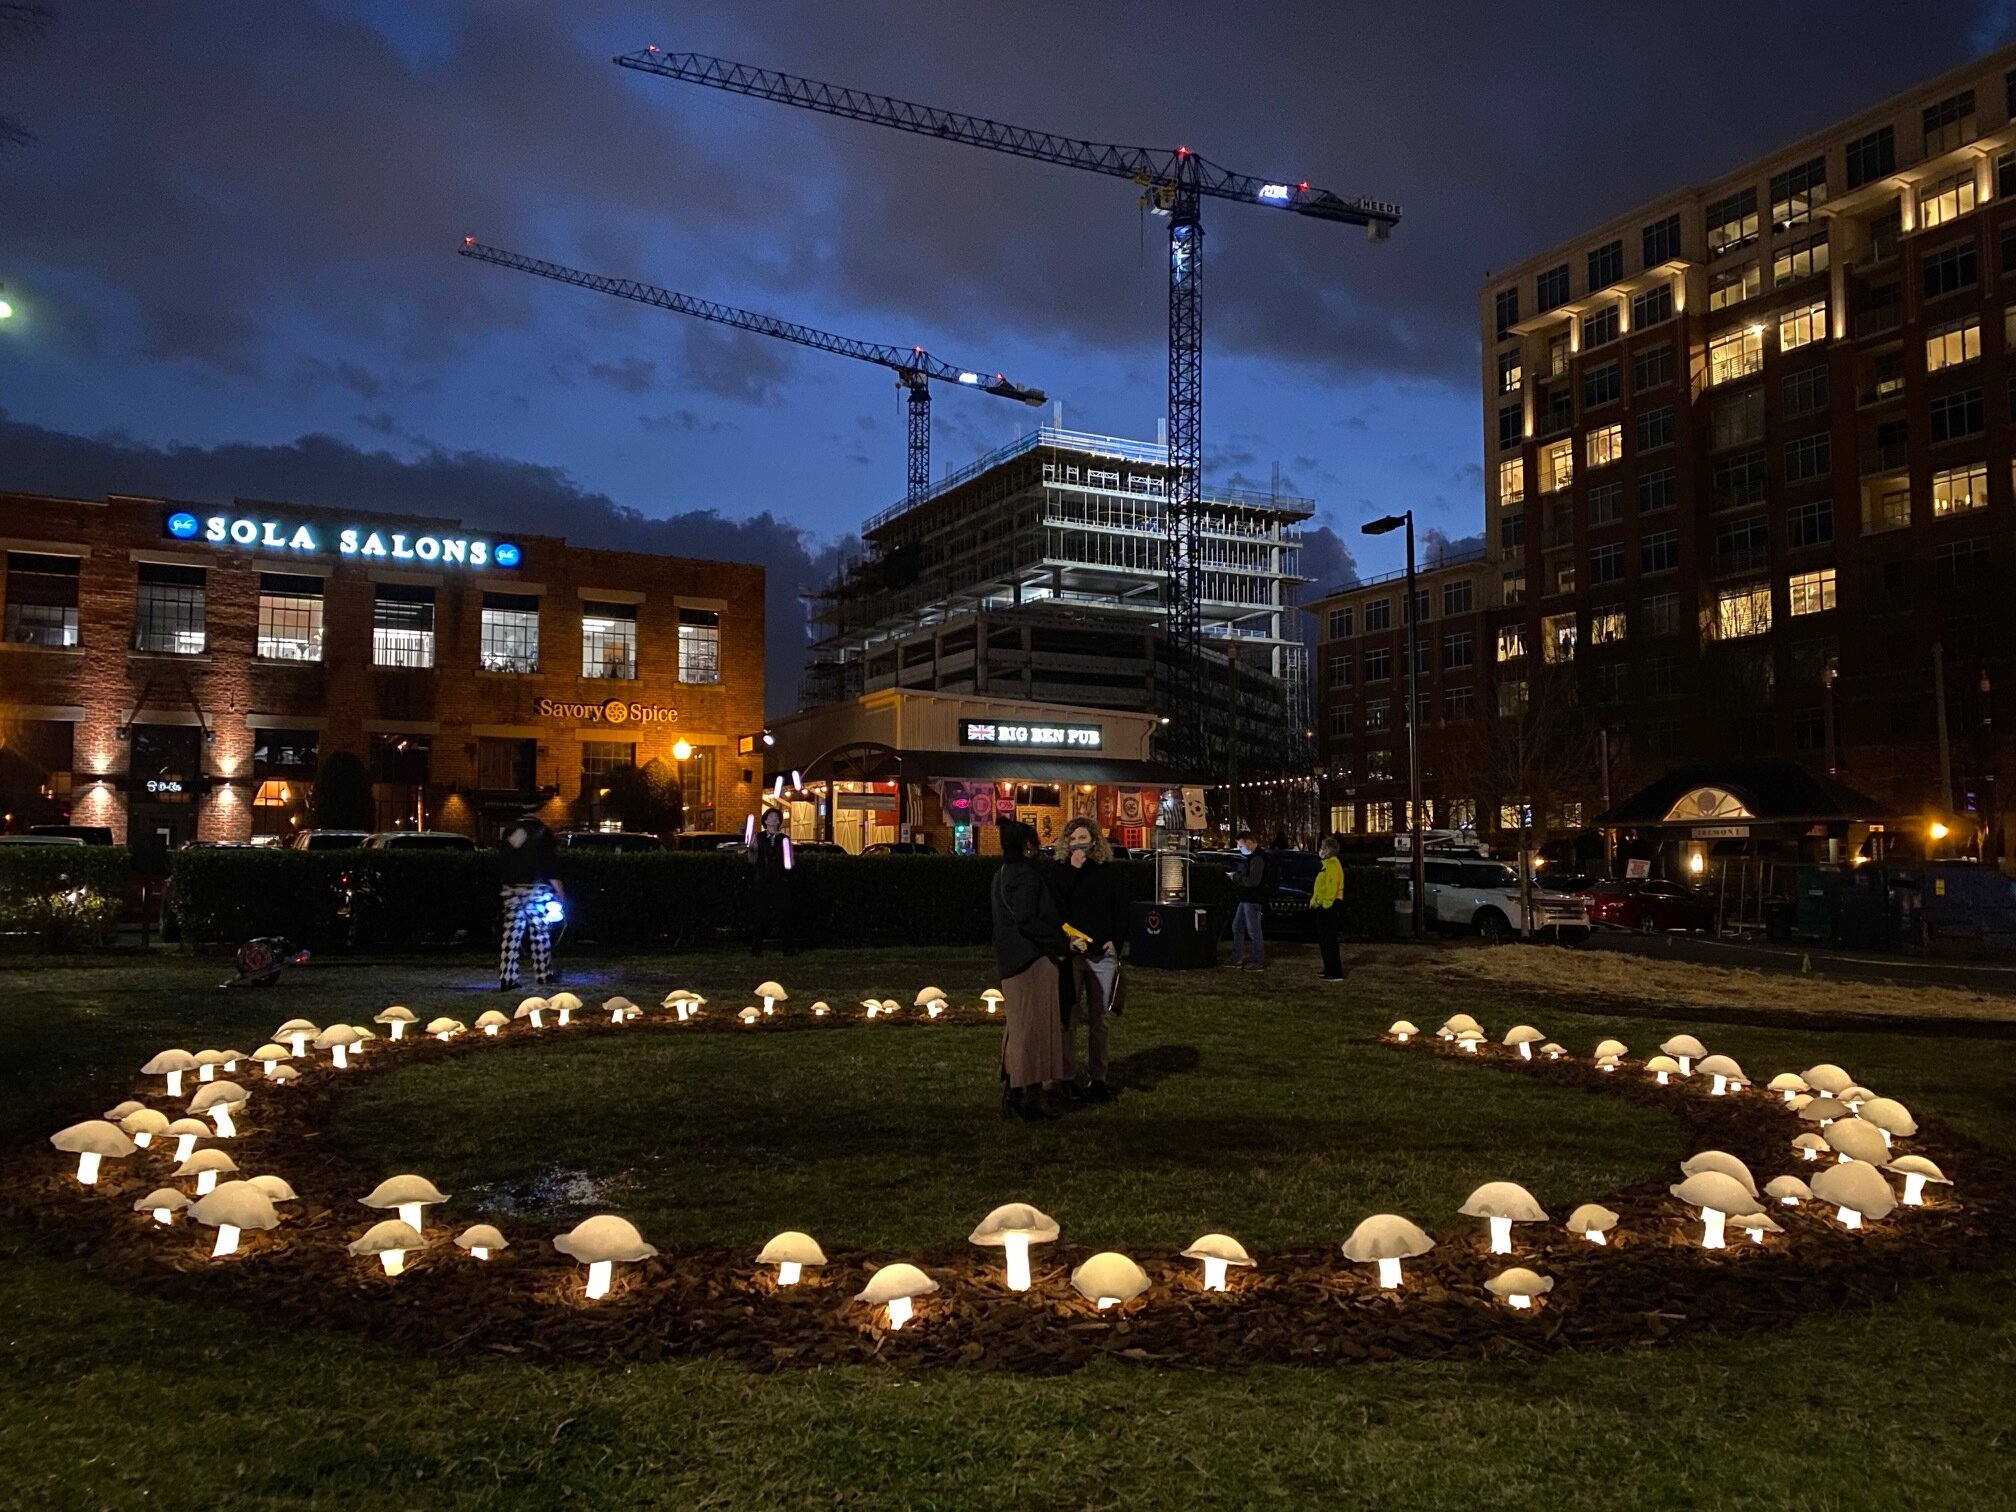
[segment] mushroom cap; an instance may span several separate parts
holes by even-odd
[[[767,980],[759,984],[754,990],[754,995],[760,998],[767,998],[775,1000],[788,1000],[788,995],[783,987],[774,980]]]
[[[1782,1072],[1773,1077],[1767,1085],[1767,1090],[1778,1092],[1804,1092],[1810,1089],[1804,1078],[1793,1072]]]
[[[481,1014],[476,1021],[476,1028],[501,1027],[507,1025],[512,1021],[500,1010],[491,1009]]]
[[[459,1020],[444,1015],[430,1020],[425,1026],[425,1032],[430,1035],[439,1034],[451,1034],[463,1030],[466,1026]]]
[[[273,1070],[270,1080],[278,1084],[283,1084],[299,1078],[300,1073],[296,1068],[290,1065],[279,1065]]]
[[[375,1032],[365,1025],[361,1024],[354,1024],[350,1026],[358,1042],[369,1042],[379,1037]]]
[[[94,1154],[102,1157],[121,1158],[131,1155],[137,1146],[117,1124],[101,1119],[83,1121],[65,1128],[50,1137],[50,1144],[58,1151],[75,1154]]]
[[[1803,1074],[1804,1079],[1812,1089],[1832,1095],[1845,1090],[1854,1084],[1853,1079],[1843,1068],[1832,1063],[1820,1063],[1807,1069]]]
[[[174,1188],[162,1187],[150,1192],[132,1203],[132,1212],[150,1211],[157,1208],[166,1208],[172,1212],[184,1210],[191,1205],[189,1199]]]
[[[656,1255],[658,1250],[643,1240],[637,1229],[622,1217],[604,1214],[585,1219],[570,1231],[552,1241],[554,1248],[584,1264],[612,1261],[642,1261]]]
[[[132,1113],[144,1109],[147,1105],[134,1099],[127,1099],[119,1102],[104,1112],[101,1117],[108,1121],[117,1123]]]
[[[1669,1188],[1671,1195],[1687,1205],[1700,1209],[1712,1209],[1730,1215],[1745,1215],[1762,1210],[1761,1200],[1735,1178],[1721,1171],[1705,1170],[1688,1176],[1685,1181]]]
[[[1739,1215],[1733,1220],[1739,1228],[1761,1230],[1767,1233],[1784,1233],[1783,1227],[1772,1218],[1765,1209],[1755,1213]]]
[[[195,1150],[170,1173],[177,1177],[195,1176],[207,1171],[222,1173],[235,1173],[238,1169],[235,1162],[229,1154],[218,1148]]]
[[[368,1194],[360,1200],[361,1204],[381,1209],[389,1209],[412,1203],[430,1205],[447,1201],[447,1194],[440,1192],[427,1178],[406,1172],[383,1180]]]
[[[417,1250],[426,1247],[427,1241],[422,1234],[401,1220],[395,1218],[379,1221],[346,1247],[352,1256],[374,1255],[386,1252]]]
[[[1659,1048],[1669,1055],[1696,1058],[1705,1056],[1707,1051],[1698,1038],[1687,1034],[1676,1034],[1661,1044]]]
[[[1758,1188],[1751,1171],[1745,1163],[1733,1155],[1719,1150],[1707,1150],[1699,1153],[1682,1162],[1680,1168],[1684,1177],[1707,1172],[1718,1172],[1734,1179],[1753,1197],[1758,1194]]]
[[[1649,1057],[1644,1063],[1644,1067],[1647,1071],[1673,1073],[1679,1070],[1678,1061],[1669,1056],[1661,1054]]]
[[[1181,1254],[1186,1258],[1202,1260],[1219,1260],[1230,1265],[1251,1266],[1255,1263],[1241,1244],[1229,1235],[1214,1232],[1199,1236]]]
[[[1605,1038],[1597,1044],[1593,1052],[1593,1058],[1599,1060],[1609,1057],[1621,1058],[1627,1054],[1628,1047],[1622,1042],[1613,1038]]]
[[[250,1099],[245,1087],[234,1081],[218,1080],[200,1086],[189,1102],[188,1109],[193,1115],[208,1112],[211,1107],[220,1104],[234,1107],[245,1103]]]
[[[1555,1284],[1553,1277],[1543,1276],[1525,1267],[1512,1267],[1484,1282],[1487,1290],[1501,1299],[1517,1296],[1531,1298],[1544,1295],[1551,1291]]]
[[[1830,1148],[1855,1160],[1879,1166],[1889,1159],[1889,1147],[1878,1128],[1856,1117],[1835,1120],[1822,1131],[1822,1137]]]
[[[199,1051],[194,1053],[193,1057],[198,1067],[206,1065],[219,1065],[231,1057],[226,1051],[212,1048]]]
[[[678,1004],[697,1000],[697,995],[686,989],[673,989],[661,1001],[661,1007],[676,1007]]]
[[[1935,1163],[1926,1157],[1915,1155],[1904,1155],[1885,1164],[1884,1169],[1900,1174],[1921,1176],[1928,1182],[1951,1185],[1950,1181]]]
[[[934,986],[926,986],[918,991],[913,1001],[913,1006],[923,1007],[933,1002],[947,1001],[947,996],[942,990]]]
[[[582,1000],[573,992],[563,991],[550,995],[545,1001],[555,1010],[580,1011],[583,1006]]]
[[[1618,1214],[1594,1202],[1580,1205],[1569,1215],[1565,1226],[1570,1232],[1579,1233],[1595,1232],[1607,1233],[1620,1221]]]
[[[153,1109],[139,1107],[116,1120],[121,1130],[129,1135],[145,1132],[151,1135],[165,1133],[170,1126],[167,1116]]]
[[[1599,1069],[1606,1068],[1614,1068],[1622,1062],[1623,1057],[1613,1054],[1596,1057],[1595,1062]]]
[[[1401,1019],[1394,1022],[1386,1032],[1391,1035],[1407,1034],[1411,1036],[1417,1035],[1421,1032],[1417,1026],[1405,1019]]]
[[[1506,1219],[1522,1222],[1545,1221],[1548,1216],[1524,1187],[1510,1181],[1493,1181],[1480,1186],[1472,1192],[1458,1211],[1465,1216]]]
[[[820,1015],[830,1012],[830,1005],[824,1000],[816,1000],[811,1005],[810,1011],[816,1015]]]
[[[508,1247],[508,1242],[496,1226],[485,1224],[476,1224],[468,1227],[454,1237],[453,1243],[465,1250],[480,1248],[499,1250]]]
[[[1814,1096],[1796,1109],[1799,1118],[1807,1122],[1818,1123],[1834,1119],[1854,1116],[1853,1112],[1844,1101],[1830,1095]]]
[[[1875,1094],[1869,1089],[1858,1084],[1853,1084],[1834,1095],[1843,1101],[1852,1102],[1867,1102],[1875,1099]]]
[[[1783,1175],[1768,1181],[1763,1189],[1763,1195],[1782,1201],[1788,1198],[1799,1200],[1810,1200],[1813,1194],[1807,1184],[1797,1176]]]
[[[634,1003],[626,997],[619,995],[606,999],[602,1005],[603,1009],[612,1013],[626,1013],[637,1007]]]
[[[250,1058],[255,1061],[264,1064],[279,1062],[291,1058],[291,1051],[277,1043],[266,1043],[255,1049]]]
[[[1124,1304],[1149,1289],[1150,1281],[1144,1270],[1130,1258],[1117,1252],[1107,1251],[1092,1255],[1070,1274],[1071,1285],[1082,1295],[1095,1302],[1102,1298],[1116,1298]]]
[[[221,1183],[211,1192],[195,1200],[188,1209],[188,1216],[196,1222],[213,1227],[228,1225],[236,1228],[265,1230],[277,1227],[281,1221],[280,1215],[267,1195],[249,1181],[236,1180]]]
[[[1796,1092],[1787,1100],[1786,1105],[1795,1112],[1816,1100],[1811,1093],[1801,1092]]]
[[[512,1015],[514,1019],[530,1018],[534,1012],[543,1012],[552,1005],[546,998],[535,996],[524,998],[518,1005]]]
[[[375,1015],[372,1021],[376,1023],[389,1024],[394,1022],[411,1023],[416,1021],[416,1015],[409,1009],[401,1005],[390,1005]]]
[[[355,1027],[342,1024],[333,1024],[318,1033],[313,1041],[314,1047],[320,1049],[331,1049],[339,1045],[346,1046],[356,1042],[360,1037]]]
[[[1564,1056],[1568,1054],[1565,1047],[1555,1042],[1550,1041],[1543,1044],[1541,1048],[1543,1054],[1560,1055]]]
[[[1019,1234],[1026,1236],[1032,1243],[1048,1243],[1056,1240],[1062,1231],[1055,1220],[1030,1204],[1012,1203],[1000,1206],[988,1213],[969,1235],[969,1243],[985,1246],[1003,1246],[1010,1235]]]
[[[744,1024],[751,1024],[757,1022],[762,1016],[761,1011],[753,1006],[749,1006],[741,1010],[737,1016]]]
[[[1005,1001],[1005,995],[997,988],[989,988],[982,991],[980,995],[983,1000],[997,1003]]]
[[[773,1264],[794,1263],[801,1265],[824,1265],[828,1261],[822,1249],[810,1235],[796,1230],[782,1232],[770,1238],[757,1258],[758,1264]]]
[[[1875,1165],[1857,1159],[1826,1167],[1818,1173],[1810,1185],[1817,1200],[1856,1212],[1868,1218],[1882,1219],[1892,1212],[1898,1204],[1890,1186]]]
[[[298,1200],[298,1194],[284,1178],[273,1174],[263,1174],[249,1178],[250,1183],[268,1196],[269,1200],[278,1203]]]
[[[1467,1028],[1455,1031],[1454,1038],[1458,1043],[1482,1043],[1485,1039],[1485,1034],[1479,1029]]]
[[[1376,1214],[1362,1220],[1343,1243],[1342,1251],[1347,1259],[1356,1262],[1368,1262],[1381,1259],[1404,1259],[1418,1257],[1435,1247],[1435,1241],[1406,1218],[1391,1214]]]
[[[1507,1032],[1502,1042],[1506,1047],[1543,1042],[1545,1037],[1541,1032],[1529,1025],[1517,1025]]]
[[[319,1027],[307,1019],[296,1017],[281,1024],[274,1033],[274,1039],[282,1039],[297,1033],[313,1034],[319,1032]]]
[[[939,1284],[919,1268],[906,1262],[882,1266],[875,1271],[855,1300],[871,1304],[882,1304],[901,1298],[913,1298],[939,1291]]]
[[[1796,1136],[1790,1142],[1794,1148],[1804,1150],[1821,1151],[1829,1148],[1825,1140],[1818,1135],[1807,1131]]]
[[[215,1132],[210,1125],[192,1117],[185,1116],[171,1121],[164,1133],[173,1136],[192,1136],[208,1138]]]
[[[1453,1033],[1467,1029],[1474,1030],[1481,1030],[1481,1026],[1475,1018],[1465,1013],[1458,1013],[1450,1016],[1441,1027]]]
[[[1718,1053],[1705,1056],[1697,1064],[1695,1069],[1711,1076],[1720,1075],[1729,1080],[1748,1080],[1739,1064],[1730,1056]]]
[[[1918,1125],[1904,1104],[1892,1098],[1874,1098],[1862,1103],[1856,1114],[1859,1118],[1897,1137],[1909,1137],[1918,1133]]]
[[[167,1049],[159,1052],[146,1062],[141,1069],[142,1075],[164,1075],[177,1071],[188,1071],[196,1068],[197,1061],[188,1051],[180,1049]]]

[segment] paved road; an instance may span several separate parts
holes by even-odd
[[[1630,933],[1603,931],[1594,936],[1590,947],[1646,956],[1774,972],[1801,972],[1901,986],[1936,986],[1962,988],[1988,994],[2016,996],[2016,960],[1980,962],[1928,960],[1910,956],[1847,951],[1799,943],[1668,935],[1646,937]]]

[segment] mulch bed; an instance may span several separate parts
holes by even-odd
[[[609,1297],[587,1302],[584,1271],[545,1242],[561,1226],[510,1219],[507,1250],[478,1263],[448,1241],[480,1212],[433,1209],[426,1248],[394,1279],[344,1246],[379,1217],[354,1201],[374,1184],[321,1139],[337,1099],[374,1072],[504,1049],[473,1034],[449,1043],[376,1044],[346,1073],[314,1060],[290,1088],[265,1087],[256,1070],[238,1077],[253,1095],[227,1148],[244,1174],[279,1173],[302,1193],[276,1231],[245,1233],[238,1255],[211,1261],[212,1231],[180,1219],[165,1229],[129,1207],[168,1176],[155,1150],[108,1162],[95,1189],[76,1184],[73,1159],[40,1146],[0,1171],[0,1216],[98,1279],[147,1296],[240,1308],[268,1327],[349,1331],[406,1351],[601,1365],[701,1356],[738,1361],[756,1371],[862,1363],[1058,1374],[1103,1357],[1190,1368],[1507,1357],[1657,1344],[1707,1330],[1778,1328],[1826,1310],[1882,1304],[1909,1281],[2003,1264],[2016,1249],[2016,1205],[2000,1200],[1987,1148],[1928,1121],[1899,1149],[1930,1156],[1958,1183],[1857,1232],[1844,1231],[1823,1204],[1770,1210],[1788,1232],[1752,1246],[1731,1221],[1728,1250],[1701,1251],[1698,1222],[1667,1193],[1679,1172],[1598,1198],[1622,1219],[1603,1248],[1549,1223],[1515,1225],[1513,1256],[1488,1255],[1483,1221],[1414,1213],[1440,1242],[1428,1256],[1406,1262],[1399,1296],[1377,1289],[1372,1266],[1345,1263],[1337,1246],[1360,1214],[1340,1214],[1332,1243],[1257,1255],[1257,1268],[1233,1271],[1228,1293],[1203,1291],[1200,1266],[1169,1247],[1130,1250],[1154,1283],[1140,1299],[1102,1314],[1069,1287],[1068,1273],[1089,1252],[1066,1241],[1036,1249],[1029,1292],[1005,1289],[999,1252],[959,1248],[888,1254],[834,1248],[800,1286],[781,1290],[748,1252],[677,1246],[642,1264],[620,1265]],[[1499,1046],[1468,1055],[1430,1037],[1391,1051],[1459,1059],[1478,1075],[1515,1074],[1642,1103],[1681,1119],[1698,1148],[1737,1154],[1762,1182],[1787,1171],[1808,1179],[1822,1167],[1797,1160],[1788,1140],[1808,1127],[1766,1092],[1712,1098],[1703,1077],[1662,1089],[1635,1066],[1609,1075],[1580,1060],[1526,1062]],[[968,1012],[932,1024],[911,1013],[891,1024],[789,1016],[752,1030],[713,1015],[683,1027],[658,1016],[617,1029],[592,1019],[563,1029],[505,1031],[516,1042],[660,1033],[913,1032],[997,1022]],[[876,1267],[896,1260],[921,1264],[942,1286],[897,1333],[853,1297]],[[1513,1264],[1555,1277],[1555,1289],[1529,1314],[1507,1309],[1482,1283]],[[171,1112],[154,1077],[128,1094]]]

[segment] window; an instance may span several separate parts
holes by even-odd
[[[1997,198],[2006,198],[2016,193],[2016,152],[2003,152],[1997,156],[1995,168],[1995,194]]]
[[[1353,728],[1354,708],[1347,704],[1333,705],[1331,713],[1331,726],[1333,735],[1348,735]]]
[[[1521,625],[1510,625],[1499,628],[1496,637],[1496,659],[1500,663],[1516,660],[1526,655],[1525,627]]]
[[[81,558],[10,552],[6,555],[6,602],[5,637],[9,643],[58,648],[79,646],[79,587]]]
[[[1528,702],[1528,688],[1524,679],[1506,679],[1497,684],[1498,712],[1501,717],[1515,717],[1526,709]]]
[[[1984,508],[1988,504],[1986,463],[1977,464],[1934,472],[1932,479],[1932,513],[1936,519]]]
[[[1394,829],[1394,804],[1389,801],[1376,801],[1365,803],[1365,828],[1368,833],[1391,833]]]
[[[206,569],[142,562],[138,567],[134,648],[139,651],[175,655],[196,655],[204,652],[207,642],[205,625]]]
[[[1415,594],[1411,607],[1403,597],[1402,607],[1407,619],[1412,622],[1421,622],[1432,618],[1432,598],[1430,590],[1420,589]]]
[[[1816,207],[1825,202],[1827,195],[1825,155],[1814,158],[1773,176],[1770,182],[1771,218],[1774,229],[1786,229],[1809,221]]]
[[[1585,371],[1583,382],[1583,403],[1585,408],[1596,408],[1620,400],[1622,384],[1620,363],[1613,361]]]
[[[535,595],[521,595],[486,591],[483,595],[481,609],[479,664],[484,671],[534,675],[539,669],[539,598]]]
[[[2000,240],[2000,271],[2005,275],[2016,270],[2016,222],[2003,227]]]
[[[1621,423],[1613,423],[1589,431],[1586,436],[1586,462],[1591,469],[1606,466],[1621,460],[1623,453],[1623,429]]]
[[[1357,829],[1356,822],[1356,806],[1352,804],[1331,805],[1329,812],[1329,829],[1331,833],[1341,835],[1355,834]]]
[[[1365,680],[1368,684],[1386,681],[1391,678],[1391,648],[1371,648],[1364,653],[1364,668]]]
[[[1762,265],[1753,261],[1740,266],[1724,269],[1711,274],[1709,281],[1709,307],[1711,311],[1717,311],[1742,302],[1758,294],[1762,286]]]
[[[1584,316],[1581,324],[1582,348],[1585,352],[1615,341],[1620,333],[1620,312],[1617,304],[1607,304],[1604,308]]]
[[[1672,593],[1647,595],[1643,607],[1645,634],[1655,637],[1676,634],[1682,629],[1679,595]]]
[[[1576,585],[1576,567],[1573,558],[1564,558],[1550,565],[1549,592],[1558,596],[1573,595]]]
[[[1519,404],[1500,407],[1498,414],[1498,443],[1501,451],[1518,447],[1523,437],[1523,410]]]
[[[263,728],[252,730],[253,758],[256,776],[312,775],[318,763],[320,734],[316,730]]]
[[[581,755],[583,778],[599,781],[617,769],[636,766],[636,743],[632,741],[583,741]]]
[[[1836,568],[1827,567],[1792,575],[1788,580],[1788,611],[1791,616],[1798,617],[1833,611],[1836,607]]]
[[[679,649],[678,681],[690,684],[717,684],[721,681],[719,664],[720,632],[718,611],[682,607],[679,611],[678,641]]]
[[[1782,407],[1787,417],[1807,414],[1826,409],[1829,402],[1828,368],[1824,364],[1789,374],[1781,381]]]
[[[1444,670],[1467,668],[1473,664],[1474,652],[1473,634],[1469,630],[1445,634],[1442,641],[1442,663]]]
[[[1589,640],[1592,645],[1606,645],[1621,642],[1626,639],[1626,614],[1622,605],[1614,605],[1591,609],[1590,614]]]
[[[1762,439],[1765,420],[1764,390],[1761,386],[1754,386],[1718,402],[1712,410],[1710,419],[1711,449],[1717,451],[1754,443]]]
[[[582,655],[580,676],[585,679],[635,680],[637,676],[637,605],[583,601],[582,607]],[[682,628],[681,649],[684,661],[684,637]]]
[[[1826,272],[1830,262],[1828,238],[1824,231],[1779,247],[1774,253],[1772,263],[1772,279],[1774,287],[1781,287]]]
[[[1552,493],[1567,487],[1572,482],[1574,470],[1574,445],[1572,439],[1563,439],[1543,446],[1539,452],[1540,472],[1540,488],[1543,493]]]
[[[1711,259],[1724,255],[1755,240],[1759,233],[1759,221],[1756,190],[1751,188],[1712,203],[1706,207],[1705,220],[1708,254]]]
[[[1828,305],[1824,299],[1781,313],[1778,320],[1778,338],[1781,352],[1791,351],[1826,338],[1828,334]]]
[[[1831,469],[1831,441],[1827,431],[1786,441],[1783,448],[1784,478],[1787,483],[1806,481],[1826,476]]]
[[[256,656],[262,659],[296,662],[320,662],[323,658],[324,583],[319,577],[264,573],[260,575]]]
[[[1750,516],[1738,519],[1720,521],[1715,528],[1713,545],[1715,570],[1720,573],[1761,569],[1769,565],[1769,523],[1761,516]]]
[[[1934,398],[1930,406],[1931,440],[1936,443],[1980,434],[1984,427],[1985,415],[1981,388],[1974,388]]]
[[[1975,127],[1975,98],[1972,89],[1951,96],[1922,111],[1926,157],[1938,156],[1974,139],[1977,134]]]
[[[1617,582],[1623,579],[1625,572],[1624,546],[1620,544],[1610,543],[1591,548],[1589,581],[1592,586]]]
[[[1590,489],[1588,496],[1589,523],[1593,527],[1615,523],[1623,517],[1623,484],[1613,483]]]
[[[1930,299],[1974,285],[1977,280],[1977,262],[1975,244],[1970,240],[1944,247],[1926,256],[1922,265],[1923,296]]]
[[[1523,458],[1511,458],[1500,461],[1498,468],[1499,499],[1501,503],[1508,504],[1522,502],[1525,496]]]
[[[1643,227],[1641,234],[1643,266],[1649,268],[1681,256],[1681,217],[1677,212]]]
[[[1391,724],[1391,711],[1390,700],[1383,698],[1368,700],[1364,707],[1364,729],[1369,732],[1387,730]]]
[[[1909,487],[1900,485],[1883,489],[1865,497],[1863,529],[1865,534],[1905,528],[1911,523],[1912,502]]]
[[[1541,637],[1544,660],[1549,664],[1562,664],[1574,661],[1577,646],[1578,628],[1576,615],[1572,612],[1542,618]]]
[[[1623,275],[1623,242],[1619,239],[1592,250],[1587,254],[1588,290],[1594,292],[1618,281]]]
[[[1926,334],[1926,364],[1928,372],[1941,371],[1979,358],[1982,352],[1981,323],[1977,315],[1934,328]]]
[[[1917,189],[1918,225],[1921,230],[1929,230],[1957,219],[1977,208],[1977,186],[1975,172],[1971,164],[1965,168],[1922,185]]]
[[[1852,189],[1895,171],[1894,133],[1892,127],[1886,126],[1846,145],[1845,153],[1846,187]]]
[[[378,667],[425,669],[435,666],[435,593],[431,587],[379,583],[375,592],[373,628],[373,662]]]
[[[1793,506],[1787,510],[1786,517],[1788,546],[1795,549],[1825,544],[1834,538],[1833,503],[1831,499],[1821,499]]]
[[[1526,589],[1526,576],[1523,567],[1507,568],[1501,573],[1501,603],[1510,606],[1523,602]]]
[[[1364,627],[1367,633],[1391,629],[1391,600],[1382,598],[1365,603]]]
[[[1496,335],[1502,340],[1513,325],[1519,322],[1519,289],[1515,286],[1498,291],[1495,296]]]
[[[1349,606],[1329,609],[1327,616],[1327,638],[1334,640],[1349,637],[1354,634],[1355,611]]]
[[[1674,311],[1672,286],[1668,283],[1661,283],[1651,288],[1637,292],[1632,296],[1631,313],[1632,329],[1642,331],[1671,319]]]
[[[1673,469],[1665,468],[1644,474],[1639,481],[1638,508],[1641,515],[1655,513],[1677,507],[1677,474]]]
[[[1672,343],[1668,342],[1639,352],[1633,357],[1633,393],[1641,393],[1649,389],[1670,385],[1674,378],[1674,351]]]
[[[1523,381],[1522,355],[1519,349],[1515,347],[1498,353],[1497,360],[1498,390],[1502,395],[1516,392],[1521,388]]]
[[[1938,585],[1943,588],[1966,588],[1984,584],[1989,577],[1990,545],[1986,538],[1972,538],[1940,544],[1935,553],[1935,572]]]
[[[1466,579],[1444,583],[1442,592],[1443,602],[1442,614],[1445,618],[1470,612],[1473,606],[1474,594],[1474,580]]]
[[[1763,358],[1763,334],[1760,328],[1741,327],[1712,339],[1709,343],[1709,386],[1715,386],[1753,375],[1761,370]]]
[[[1328,657],[1328,684],[1331,689],[1342,689],[1350,686],[1352,682],[1353,657],[1341,654]]]
[[[1635,421],[1637,448],[1641,453],[1672,445],[1675,433],[1676,412],[1673,406],[1662,406],[1639,414]]]
[[[1769,582],[1723,589],[1717,592],[1714,613],[1714,628],[1719,639],[1734,639],[1767,633],[1771,627],[1771,590]]]
[[[1433,669],[1433,646],[1431,640],[1424,635],[1418,639],[1414,649],[1415,668],[1418,679],[1426,678]],[[1428,695],[1423,694],[1423,713],[1427,711]]]
[[[1677,569],[1679,556],[1677,531],[1668,530],[1648,534],[1642,537],[1640,547],[1640,571],[1646,575]]]
[[[1475,705],[1474,689],[1467,685],[1443,689],[1442,702],[1442,718],[1451,723],[1465,722],[1474,717]]]
[[[528,795],[537,790],[536,766],[537,738],[481,737],[477,739],[476,786],[481,790]]]
[[[1543,272],[1536,278],[1536,313],[1543,313],[1567,302],[1570,297],[1569,266],[1565,263]]]
[[[1718,460],[1713,469],[1711,487],[1711,511],[1718,512],[1763,502],[1768,484],[1768,476],[1764,453],[1759,449]]]
[[[1370,780],[1392,780],[1394,772],[1393,752],[1389,749],[1372,749],[1365,752],[1366,777]],[[1378,805],[1371,805],[1367,807],[1378,807]]]

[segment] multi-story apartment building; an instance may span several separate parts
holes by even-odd
[[[1585,771],[1587,799],[1621,795],[1684,760],[1791,757],[1907,814],[1974,810],[1994,824],[1993,689],[2016,686],[2016,627],[1996,599],[2016,568],[2011,418],[2016,409],[2016,49],[2003,49],[1701,186],[1672,192],[1490,277],[1480,294],[1486,509],[1479,661],[1495,690],[1476,693],[1479,704],[1515,710],[1541,681],[1565,683],[1599,734]]]

